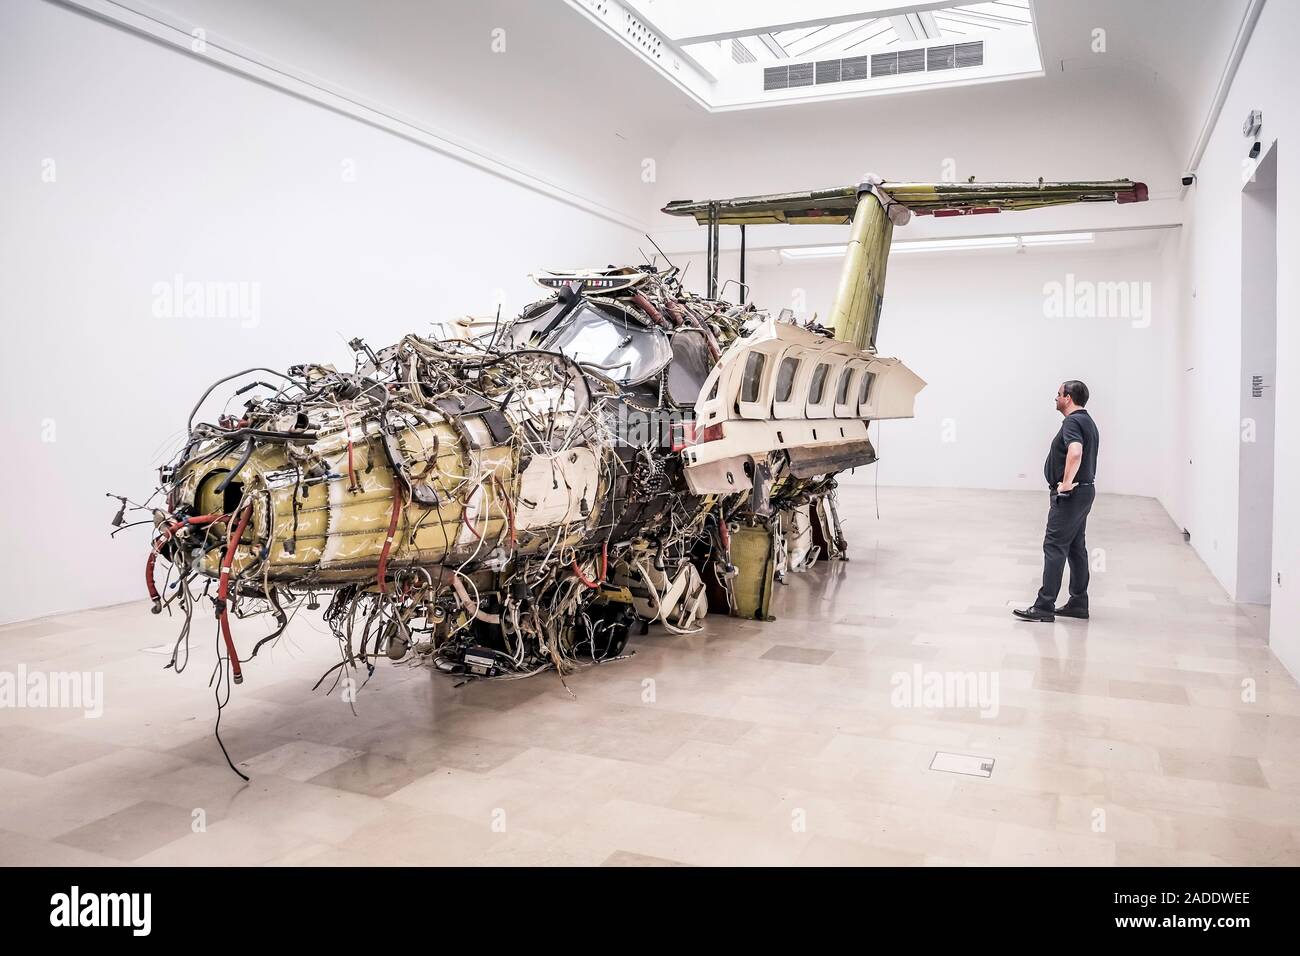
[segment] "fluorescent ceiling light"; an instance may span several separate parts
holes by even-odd
[[[1087,244],[1095,242],[1095,234],[1091,232],[1030,235],[1014,235],[893,242],[891,246],[891,253],[917,253],[1024,247]],[[781,257],[791,260],[807,260],[843,257],[848,249],[846,244],[783,248],[779,250]]]
[[[952,251],[966,249],[1015,248],[1019,243],[1017,236],[1003,236],[952,239],[905,241],[891,244],[891,253],[910,253]]]
[[[1020,237],[1025,246],[1035,246],[1080,244],[1093,243],[1095,236],[1090,232],[1030,235]]]
[[[780,249],[780,255],[784,258],[795,260],[827,258],[835,258],[842,257],[847,250],[847,245],[836,245],[814,246],[787,248]]]

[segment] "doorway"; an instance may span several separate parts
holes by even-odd
[[[1273,543],[1277,311],[1277,151],[1275,143],[1255,168],[1255,172],[1242,191],[1241,328],[1241,431],[1239,472],[1237,580],[1237,602],[1267,606],[1271,601],[1273,570]]]

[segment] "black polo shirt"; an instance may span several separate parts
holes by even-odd
[[[1068,446],[1075,442],[1081,443],[1083,448],[1082,460],[1074,479],[1076,483],[1089,483],[1095,481],[1099,434],[1095,423],[1085,409],[1078,409],[1065,417],[1059,430],[1052,442],[1044,466],[1044,476],[1050,488],[1055,488],[1064,478]]]

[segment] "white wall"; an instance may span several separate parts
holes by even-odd
[[[1141,244],[1101,253],[1084,246],[957,253],[895,255],[891,257],[877,346],[881,354],[900,357],[929,384],[918,397],[915,418],[873,424],[873,441],[879,434],[880,484],[1045,490],[1041,472],[1047,448],[1061,421],[1053,401],[1059,382],[1073,377],[1086,381],[1093,395],[1088,407],[1102,433],[1098,483],[1102,491],[1158,496],[1175,408],[1161,398],[1155,378],[1172,353],[1172,315],[1165,310],[1159,282],[1150,284],[1150,322],[1141,316],[1052,318],[1045,311],[1044,287],[1074,274],[1076,289],[1086,282],[1149,282],[1161,269],[1159,244],[1170,231],[1144,234]],[[747,271],[755,303],[771,308],[797,307],[802,296],[808,314],[828,315],[840,268],[836,260],[772,265],[780,258],[770,252],[755,253]],[[871,467],[846,480],[876,481]],[[725,260],[719,270],[724,278],[735,274],[735,265]]]
[[[210,44],[226,46],[428,128],[443,133],[563,190],[575,193],[625,215],[643,199],[642,162],[676,126],[672,118],[686,105],[684,97],[560,0],[474,0],[470,2],[385,0],[123,0],[128,7],[155,9],[184,35],[201,28]]]
[[[437,318],[492,311],[494,290],[502,290],[507,312],[543,295],[525,276],[538,267],[635,258],[638,234],[381,131],[48,2],[0,4],[0,322],[4,330],[2,428],[0,622],[141,597],[147,528],[133,529],[109,541],[110,490],[141,499],[155,486],[160,449],[179,439],[190,405],[217,376],[256,364],[277,368],[313,359],[351,365],[344,340],[358,334],[380,346]],[[240,281],[260,289],[257,324],[222,318],[155,318],[154,285],[179,275],[194,281]],[[356,182],[342,181],[342,160],[355,160]],[[55,182],[43,181],[46,159],[54,162]]]
[[[868,171],[895,181],[965,180],[970,175],[981,181],[1100,180],[1125,177],[1147,182],[1154,197],[1175,191],[1184,156],[1174,148],[1163,116],[1145,106],[1147,99],[1135,96],[1130,78],[1101,72],[1057,73],[1038,79],[852,101],[823,103],[709,116],[708,149],[701,149],[701,137],[682,137],[660,158],[654,200],[657,208],[676,198],[708,199],[834,186],[855,182]],[[1119,223],[1125,208],[1094,207],[1099,227]],[[993,230],[1030,228],[1023,214],[993,223]],[[928,223],[917,222],[903,230],[911,237]],[[1043,209],[1037,220],[1047,223],[1053,211]]]
[[[1241,134],[1242,121],[1251,109],[1263,110],[1265,147],[1276,141],[1278,169],[1278,312],[1274,537],[1274,570],[1282,576],[1272,592],[1271,647],[1292,673],[1300,675],[1300,497],[1290,493],[1300,469],[1300,407],[1294,401],[1300,376],[1300,286],[1295,265],[1300,257],[1300,103],[1288,78],[1294,71],[1296,45],[1300,42],[1300,5],[1273,1],[1265,5],[1199,169],[1197,183],[1187,197],[1187,221],[1176,266],[1186,328],[1179,345],[1175,399],[1185,423],[1176,455],[1176,484],[1165,505],[1191,533],[1191,542],[1230,595],[1236,592],[1238,463],[1241,426],[1238,400],[1241,350],[1241,241],[1243,165],[1250,143]]]

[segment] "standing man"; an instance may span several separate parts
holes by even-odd
[[[1044,541],[1044,567],[1042,585],[1035,603],[1027,609],[1012,611],[1017,618],[1030,621],[1053,622],[1056,615],[1088,619],[1089,557],[1085,542],[1085,526],[1095,495],[1094,486],[1099,436],[1097,427],[1084,407],[1088,403],[1089,392],[1084,382],[1072,380],[1061,383],[1056,396],[1056,408],[1065,418],[1051,445],[1043,470],[1050,490],[1050,505]],[[1054,607],[1060,589],[1064,567],[1068,560],[1070,570],[1069,599],[1062,607]]]

